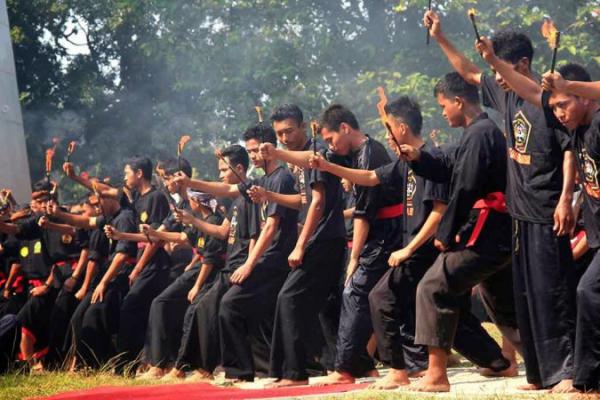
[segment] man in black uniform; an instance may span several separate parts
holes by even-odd
[[[598,281],[600,262],[597,250],[600,245],[600,187],[598,183],[599,176],[597,166],[600,161],[600,109],[597,103],[585,97],[592,97],[584,90],[572,92],[564,80],[579,82],[591,82],[590,74],[582,67],[576,64],[568,64],[558,68],[558,73],[549,76],[554,92],[544,92],[540,85],[511,70],[509,64],[499,59],[495,54],[492,43],[485,37],[479,47],[486,61],[496,68],[510,86],[515,88],[516,93],[531,104],[543,108],[549,127],[561,130],[572,135],[572,142],[579,174],[581,178],[584,193],[583,218],[589,248],[594,251],[595,255],[581,278],[577,287],[577,319],[574,355],[574,388],[585,392],[598,390],[600,386],[600,375],[598,345],[600,338],[600,329],[597,316],[598,310]]]
[[[162,377],[175,362],[181,345],[181,339],[191,333],[192,317],[193,313],[186,311],[193,308],[194,302],[209,290],[218,271],[223,267],[226,257],[225,251],[226,247],[224,240],[205,235],[194,226],[187,226],[180,232],[176,232],[164,230],[155,230],[145,225],[145,231],[151,239],[162,240],[171,244],[193,246],[198,256],[196,264],[190,264],[188,268],[152,302],[146,338],[145,355],[151,368],[145,373],[138,377],[146,379],[156,379]],[[216,209],[216,199],[208,194],[188,190],[186,196],[189,201],[191,210],[200,219],[208,224],[219,226],[223,223],[223,217]],[[173,218],[178,211],[174,211]]]
[[[106,232],[110,239],[132,241],[138,242],[138,258],[137,263],[129,277],[131,287],[121,306],[117,351],[123,356],[118,371],[131,373],[135,372],[135,368],[129,368],[138,364],[126,365],[136,360],[144,344],[149,312],[152,301],[168,284],[170,264],[169,256],[164,249],[162,242],[148,242],[147,234],[141,233],[134,234],[121,232],[109,226]],[[133,204],[138,224],[147,224],[157,229],[167,216],[170,210],[167,196],[151,185],[152,171],[152,162],[146,157],[137,157],[128,161],[124,169],[126,187],[134,190],[137,194]],[[123,367],[127,366],[127,372]]]
[[[504,116],[505,134],[508,145],[508,166],[506,204],[513,221],[513,266],[515,301],[528,382],[522,389],[533,390],[552,387],[553,392],[572,391],[574,327],[574,296],[571,288],[573,269],[571,252],[568,235],[573,222],[571,205],[575,170],[572,151],[569,150],[569,138],[563,132],[547,127],[546,119],[541,109],[519,97],[497,71],[495,79],[485,74],[454,47],[441,32],[439,18],[434,12],[427,12],[425,19],[430,31],[456,70],[469,83],[481,86],[484,105],[496,110]],[[536,79],[531,70],[533,48],[528,36],[510,31],[496,33],[492,40],[496,53],[515,70],[532,80]],[[554,288],[550,293],[548,287]]]
[[[296,167],[296,178],[299,194],[286,195],[255,187],[251,191],[253,197],[262,202],[274,202],[284,206],[300,210],[302,228],[294,249],[288,257],[288,264],[291,269],[277,299],[274,330],[271,343],[270,376],[278,379],[269,387],[281,387],[308,384],[307,360],[315,357],[315,345],[311,342],[312,330],[319,326],[318,316],[332,287],[338,282],[342,267],[345,243],[344,237],[345,231],[342,209],[343,205],[342,187],[339,179],[329,174],[307,168]],[[286,155],[291,151],[325,151],[321,143],[313,143],[314,138],[308,138],[302,112],[298,106],[288,104],[278,107],[270,117],[279,142],[285,146],[288,150],[275,150],[274,146],[268,152],[280,160],[287,161]]]
[[[203,296],[196,296],[186,313],[185,322],[187,328],[184,332],[175,365],[165,379],[179,379],[184,377],[186,369],[196,370],[188,379],[192,381],[211,380],[213,371],[221,361],[221,351],[218,316],[221,299],[231,286],[231,274],[246,261],[250,247],[253,247],[260,232],[258,206],[252,203],[247,197],[239,195],[234,200],[222,224],[218,226],[203,221],[186,212],[177,213],[178,220],[184,224],[191,224],[206,235],[227,240],[227,260],[225,266],[219,270],[213,285]],[[218,166],[220,177],[224,185],[234,185],[243,184],[246,180],[246,174],[249,164],[248,154],[244,148],[238,145],[233,145],[221,151]],[[197,187],[214,186],[207,182],[187,179],[180,175],[180,179],[185,186]]]
[[[462,296],[470,294],[471,289],[479,283],[484,290],[492,290],[494,277],[510,266],[510,219],[506,212],[503,199],[506,182],[506,146],[502,133],[480,108],[477,88],[469,84],[458,73],[449,73],[437,84],[434,92],[445,117],[451,127],[464,127],[464,131],[454,155],[435,155],[408,145],[401,145],[400,151],[412,162],[411,167],[415,173],[434,181],[450,181],[450,198],[435,237],[434,245],[442,252],[417,286],[417,306],[416,343],[429,346],[429,365],[426,375],[413,388],[419,391],[436,392],[449,391],[450,387],[446,370],[447,352],[453,345],[461,312],[460,305]],[[489,367],[498,372],[510,369],[510,362],[499,354],[496,362]]]
[[[387,269],[387,261],[392,250],[402,247],[402,209],[400,188],[366,187],[356,185],[354,189],[355,200],[353,248],[347,268],[338,333],[335,372],[315,381],[321,385],[352,383],[358,377],[376,374],[373,361],[367,352],[366,347],[372,332],[368,296],[370,291]],[[351,111],[340,105],[331,105],[324,113],[321,120],[320,132],[332,153],[327,154],[327,158],[346,157],[346,162],[356,169],[373,169],[389,163],[390,158],[383,145],[361,132],[358,122]],[[302,167],[309,167],[309,162],[312,152],[289,152],[286,160]],[[268,158],[273,149],[269,146],[260,148]]]

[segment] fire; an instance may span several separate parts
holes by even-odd
[[[547,40],[551,48],[557,48],[560,34],[555,25],[552,19],[548,17],[546,17],[541,27],[541,33],[543,37]]]
[[[258,120],[260,124],[261,123],[263,122],[263,115],[262,110],[260,106],[256,106],[255,109],[256,112],[258,116]]]
[[[182,153],[187,143],[191,140],[191,136],[187,135],[183,135],[179,140],[178,147],[178,155],[179,157]]]
[[[311,125],[312,137],[315,138],[317,137],[318,125],[317,121],[313,120],[312,122],[311,120]]]
[[[387,104],[388,100],[384,88],[380,86],[377,90],[380,100],[377,104],[377,109],[381,120],[384,125],[385,126],[387,122],[387,115],[385,111],[385,107]]]
[[[50,173],[52,169],[52,164],[53,158],[55,154],[55,147],[51,147],[46,150],[46,157],[45,161],[46,167],[46,173]]]
[[[468,10],[468,13],[469,17],[474,17],[478,14],[477,13],[475,8],[472,8]]]
[[[75,151],[77,143],[76,141],[71,141],[68,146],[67,150],[68,154],[72,154]]]

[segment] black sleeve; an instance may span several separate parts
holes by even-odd
[[[430,180],[425,180],[425,187],[423,197],[423,202],[439,202],[447,204],[449,199],[449,183],[437,183]]]
[[[494,78],[483,73],[481,75],[481,81],[482,103],[484,106],[488,107],[497,111],[503,115],[505,114],[505,98],[506,94],[502,88],[498,84]]]
[[[90,235],[88,231],[84,229],[77,229],[76,232],[76,239],[81,249],[89,249]]]
[[[127,215],[122,218],[118,218],[114,227],[121,232],[133,233],[137,233],[137,227],[135,219],[133,218],[133,214],[128,213]],[[124,253],[132,257],[135,257],[137,253],[137,243],[132,241],[119,240],[115,248],[114,253]]]
[[[443,216],[439,226],[436,238],[446,245],[448,245],[453,242],[455,236],[459,231],[462,225],[467,221],[473,205],[479,199],[480,193],[480,188],[485,185],[487,178],[486,173],[489,169],[491,151],[483,134],[470,134],[466,139],[457,158],[454,173],[454,178],[451,197],[448,203],[447,209]]]
[[[438,151],[433,154],[426,150],[421,150],[419,160],[410,162],[411,169],[418,175],[428,180],[439,183],[445,183],[450,181],[452,176],[454,165],[454,153],[455,149],[449,149],[446,152]]]
[[[19,232],[17,238],[21,240],[33,240],[38,239],[42,237],[42,230],[38,223],[38,218],[39,216],[35,214],[27,218],[19,221],[18,220],[17,224]]]
[[[252,202],[252,201],[247,191],[253,186],[264,186],[260,183],[260,179],[250,179],[246,181],[238,184],[237,186],[238,190],[240,193],[247,201]]]
[[[170,213],[170,209],[168,200],[164,194],[158,191],[156,191],[148,207],[148,222],[154,229],[158,228],[169,214]]]
[[[290,172],[278,175],[276,179],[271,179],[267,189],[271,191],[276,193],[287,194],[297,194],[297,191],[295,189],[295,181]],[[283,217],[289,210],[288,208],[279,204],[275,202],[268,202],[266,209],[266,217],[278,216]]]
[[[5,241],[2,244],[4,248],[4,252],[3,256],[6,261],[6,264],[10,267],[11,264],[19,262],[19,256],[20,242],[12,235],[7,237]]]
[[[208,264],[216,265],[220,265],[224,264],[227,247],[227,241],[219,239],[212,236],[207,236],[205,243],[203,255],[203,263]],[[222,221],[222,217],[217,215],[211,215],[207,220],[207,222],[216,225],[221,225]]]
[[[401,160],[397,160],[377,168],[374,171],[379,181],[381,186],[387,187],[396,186],[401,186],[401,182],[403,178],[402,173],[401,164]]]
[[[99,261],[106,257],[106,247],[102,248],[107,244],[103,240],[104,235],[103,231],[99,229],[94,229],[96,230],[91,231],[89,241],[88,252],[89,250],[88,259],[92,261]]]
[[[176,220],[172,211],[170,209],[167,217],[163,220],[161,225],[165,227],[166,231],[171,232],[181,232],[182,230],[182,226]]]

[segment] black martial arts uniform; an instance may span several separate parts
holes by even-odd
[[[169,276],[169,283],[174,282],[184,271],[191,261],[193,256],[193,250],[190,246],[174,245],[170,243],[168,244],[170,261],[171,266]],[[184,228],[182,224],[178,223],[175,218],[175,215],[171,209],[166,219],[162,223],[162,227],[169,232],[183,232]],[[182,199],[175,205],[177,209],[182,210],[191,211],[189,203],[186,199]],[[166,196],[171,196],[167,192]]]
[[[218,271],[223,267],[226,256],[226,241],[202,234],[194,227],[185,227],[184,231],[190,243],[194,245],[196,251],[201,257],[201,261],[188,270],[184,272],[158,296],[153,300],[149,315],[148,330],[146,336],[145,355],[150,365],[161,368],[165,368],[175,362],[182,340],[191,334],[191,328],[193,313],[186,310],[193,309],[188,300],[188,294],[194,285],[203,265],[211,265],[212,269],[195,300],[201,297],[209,290]],[[223,221],[223,216],[219,212],[208,215],[204,222],[220,226]]]
[[[369,223],[369,232],[359,256],[358,265],[348,284],[344,289],[342,297],[342,305],[338,333],[335,370],[349,373],[356,377],[364,376],[367,372],[374,369],[374,364],[366,349],[368,341],[373,332],[368,299],[369,292],[388,269],[388,259],[391,252],[402,247],[402,190],[400,186],[388,187],[379,186],[373,187],[354,185],[355,206],[354,217],[364,219]],[[371,170],[392,162],[383,145],[374,139],[368,137],[358,150],[350,155],[350,166],[355,169]]]
[[[548,388],[564,379],[571,378],[573,373],[573,353],[575,318],[573,262],[568,236],[557,237],[553,230],[553,215],[561,194],[563,181],[563,155],[570,145],[568,136],[559,130],[549,128],[543,110],[521,99],[513,92],[505,92],[493,78],[484,74],[481,81],[484,105],[499,111],[504,117],[505,133],[509,153],[506,198],[507,208],[513,219],[513,276],[518,325],[521,338],[528,382]]]
[[[574,358],[574,386],[583,391],[596,390],[600,388],[600,325],[599,321],[600,301],[600,249],[600,176],[599,172],[600,160],[600,109],[594,115],[590,125],[578,127],[573,133],[572,138],[573,149],[575,153],[578,171],[582,183],[584,199],[582,206],[583,221],[589,247],[594,254],[592,259],[579,281],[576,292],[577,302],[576,332]],[[554,116],[551,108],[548,103],[550,93],[544,93],[542,99],[549,126],[567,131]],[[572,314],[566,317],[572,318]]]
[[[294,247],[297,239],[297,225],[298,211],[271,202],[263,205],[260,211],[261,227],[271,217],[278,217],[279,222],[271,244],[262,254],[251,273],[241,284],[232,286],[222,298],[219,313],[219,320],[221,340],[222,361],[227,377],[245,380],[254,380],[255,371],[249,334],[259,326],[267,342],[269,342],[272,334],[273,318],[277,296],[286,278],[289,269],[287,258]],[[296,194],[294,187],[294,178],[288,169],[279,166],[275,170],[251,183],[272,192],[284,194]],[[240,191],[245,195],[245,185],[240,185]]]
[[[422,151],[420,159],[410,165],[416,173],[432,180],[445,180],[450,178],[450,199],[437,231],[435,238],[450,249],[441,253],[419,283],[417,290],[417,306],[416,343],[448,349],[453,346],[461,314],[471,308],[461,308],[461,303],[475,285],[480,284],[487,290],[494,290],[494,278],[498,272],[510,267],[510,217],[505,213],[503,195],[506,184],[506,144],[501,132],[486,114],[482,113],[467,126],[462,136],[454,157],[436,157],[426,151]],[[510,365],[497,348],[497,359],[487,367],[497,371],[505,369]],[[457,234],[461,238],[458,244],[455,240]]]
[[[260,232],[259,206],[244,196],[239,196],[233,202],[227,214],[227,219],[230,224],[229,234],[227,240],[227,258],[225,266],[218,272],[213,284],[202,296],[198,296],[186,312],[184,325],[187,327],[183,334],[175,366],[178,370],[189,369],[202,369],[211,373],[221,362],[221,352],[219,322],[219,310],[222,298],[232,285],[230,281],[231,274],[246,261],[251,240],[257,238]]]
[[[433,236],[420,247],[402,264],[388,270],[369,294],[369,301],[374,332],[377,340],[378,356],[383,363],[395,369],[407,369],[409,373],[427,369],[428,361],[427,347],[414,344],[416,312],[416,288],[422,277],[435,260],[439,253],[433,245]],[[381,186],[402,187],[404,209],[403,222],[403,247],[407,246],[420,231],[433,208],[433,202],[448,203],[448,183],[436,183],[416,175],[405,162],[397,160],[375,170]],[[421,149],[435,155],[439,150],[426,144]]]
[[[18,222],[19,233],[16,237],[31,241],[33,245],[33,257],[36,262],[43,262],[44,266],[53,266],[47,269],[48,273],[45,277],[41,273],[38,280],[29,279],[31,285],[35,287],[45,283],[51,272],[54,278],[52,284],[44,295],[35,297],[31,296],[20,311],[18,317],[23,335],[27,335],[33,339],[35,352],[34,358],[39,359],[48,353],[53,309],[64,280],[71,275],[72,271],[76,265],[81,248],[77,236],[62,234],[56,231],[43,229],[37,224],[43,214],[34,214],[28,218]],[[69,310],[56,310],[61,314]],[[65,303],[61,302],[57,304],[60,308]],[[38,266],[34,269],[47,270]]]
[[[10,293],[8,299],[4,295],[0,295],[0,318],[9,314],[17,314],[27,300],[26,285],[22,270],[19,272],[9,288],[6,287],[11,269],[14,265],[22,265],[20,259],[19,252],[21,248],[21,242],[13,235],[0,234],[0,246],[2,250],[0,253],[0,292],[4,292],[7,288]]]
[[[300,169],[297,178],[297,187],[301,194],[304,222],[313,197],[313,186],[318,184],[324,187],[324,203],[322,216],[317,223],[317,227],[307,243],[302,264],[290,271],[277,297],[273,334],[271,343],[270,370],[271,377],[300,381],[308,379],[306,360],[318,356],[309,342],[313,335],[311,331],[319,328],[318,316],[330,291],[339,280],[343,265],[345,242],[345,229],[343,215],[343,199],[340,179],[330,174],[308,168]],[[304,150],[312,149],[312,141],[308,140]],[[323,145],[318,145],[318,151],[324,153]]]
[[[169,284],[170,259],[163,247],[159,247],[133,283],[123,301],[121,307],[117,345],[118,352],[121,356],[121,366],[136,359],[144,346],[149,312],[152,301]],[[149,224],[156,230],[167,216],[170,210],[167,197],[163,193],[152,187],[146,194],[141,194],[135,199],[134,207],[138,224]],[[141,241],[138,245],[138,262],[144,251],[144,247],[149,244]],[[135,368],[130,368],[129,372],[134,372]]]

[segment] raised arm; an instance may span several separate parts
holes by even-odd
[[[440,18],[438,14],[433,11],[427,11],[424,18],[424,22],[426,26],[431,26],[430,31],[431,35],[437,42],[456,72],[457,72],[468,82],[474,85],[479,85],[481,82],[482,71],[449,41],[442,31]]]
[[[220,182],[212,182],[190,178],[181,172],[178,172],[175,177],[175,181],[186,187],[212,194],[216,197],[236,197],[240,195],[237,185],[233,185]]]
[[[348,168],[325,160],[320,154],[315,155],[311,154],[309,158],[311,168],[318,169],[348,180],[353,183],[362,186],[372,187],[380,184],[381,182],[374,171]]]
[[[293,151],[276,148],[273,144],[269,143],[261,143],[260,148],[261,156],[266,160],[271,160],[275,159],[298,166],[302,168],[309,168],[309,159],[313,152],[311,151]]]
[[[253,201],[257,203],[273,202],[288,208],[299,210],[302,208],[302,198],[300,194],[285,194],[269,191],[262,187],[258,186],[253,186],[248,190],[248,194]]]
[[[555,90],[577,96],[595,100],[600,100],[600,81],[591,82],[575,81],[565,80],[560,73],[556,72],[552,73],[548,72],[543,76],[542,84],[545,90],[549,91],[553,91]]]
[[[224,240],[228,238],[230,227],[230,221],[226,218],[221,225],[215,225],[202,220],[193,216],[190,212],[183,210],[176,210],[176,220],[181,223],[187,225],[192,225],[205,234],[214,237],[218,239]]]

